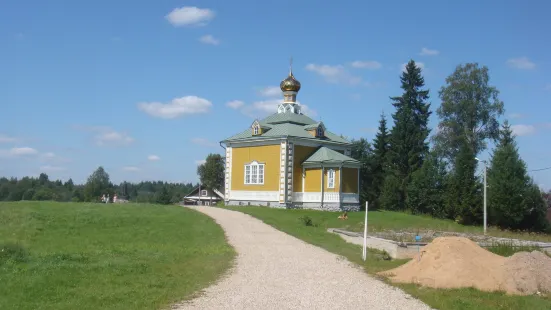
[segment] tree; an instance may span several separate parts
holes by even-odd
[[[360,174],[359,178],[360,184],[360,191],[359,195],[360,199],[360,206],[365,206],[365,201],[373,202],[376,198],[375,194],[372,187],[373,181],[372,166],[373,154],[371,146],[367,140],[363,138],[359,140],[352,140],[351,157],[361,162]]]
[[[156,203],[166,205],[171,203],[171,198],[172,198],[169,193],[166,186],[162,186],[160,191],[156,193],[155,197]]]
[[[440,119],[439,130],[434,138],[437,150],[451,162],[456,157],[465,140],[475,156],[487,148],[486,140],[491,139],[495,140],[499,138],[499,124],[498,119],[504,112],[504,103],[498,98],[499,92],[495,87],[489,85],[488,67],[481,67],[476,63],[468,63],[457,66],[454,72],[446,78],[446,85],[441,88],[439,94],[442,104],[436,111]]]
[[[482,190],[480,182],[475,176],[475,172],[477,164],[474,153],[469,144],[465,141],[460,147],[453,164],[454,167],[449,177],[446,195],[446,213],[449,218],[453,219],[462,224],[476,224],[482,222],[483,209],[482,208]]]
[[[374,195],[373,206],[376,210],[380,205],[380,195],[381,195],[384,182],[385,174],[388,163],[388,159],[387,157],[389,145],[389,133],[387,127],[387,121],[383,112],[382,114],[379,123],[378,131],[373,142],[373,168],[371,172],[372,177],[372,181],[371,185],[373,194]]]
[[[493,154],[490,167],[488,171],[488,181],[489,189],[488,193],[489,213],[489,222],[504,229],[542,229],[541,222],[545,220],[546,207],[539,189],[535,190],[535,185],[528,174],[525,162],[520,157],[516,143],[511,129],[507,121],[505,122],[501,130],[499,142]],[[530,221],[526,220],[530,217]]]
[[[87,182],[84,187],[84,195],[85,201],[97,201],[102,195],[107,194],[113,197],[113,187],[110,181],[109,175],[101,165],[88,177]]]
[[[221,190],[224,188],[225,172],[225,165],[224,158],[219,154],[209,154],[206,159],[205,163],[198,166],[197,169],[197,173],[199,176],[200,182],[208,188],[212,190],[215,189]]]
[[[429,97],[429,90],[423,90],[424,85],[424,79],[421,74],[421,68],[416,65],[414,61],[410,59],[401,77],[401,87],[404,92],[401,96],[391,98],[396,111],[393,115],[394,125],[390,133],[390,146],[388,151],[389,173],[385,179],[389,183],[384,185],[382,201],[383,207],[390,209],[405,209],[405,202],[407,198],[407,188],[413,173],[422,166],[424,158],[429,151],[427,139],[430,132],[428,121],[431,114],[430,109],[430,104],[426,102]],[[389,197],[384,195],[395,195],[395,197]]]
[[[445,218],[446,214],[444,207],[445,203],[445,197],[447,181],[446,166],[444,162],[440,160],[435,152],[430,152],[426,158],[421,168],[413,173],[412,180],[408,189],[408,194],[406,202],[408,209],[414,213],[423,214],[429,214],[434,217]]]

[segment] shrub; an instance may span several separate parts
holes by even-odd
[[[314,225],[312,218],[311,218],[308,216],[303,216],[298,219],[306,226],[316,226],[318,225]]]

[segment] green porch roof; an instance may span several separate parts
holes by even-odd
[[[347,165],[360,167],[361,163],[357,160],[333,150],[326,147],[321,147],[302,163],[303,166],[320,166],[323,164],[343,164]]]

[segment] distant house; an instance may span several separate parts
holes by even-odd
[[[190,193],[185,196],[183,200],[184,204],[201,205],[214,205],[220,201],[224,200],[224,194],[217,189],[211,190],[207,188],[203,185],[202,185],[193,189]]]

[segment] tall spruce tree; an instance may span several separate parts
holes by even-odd
[[[389,164],[384,183],[381,198],[381,203],[384,208],[401,210],[406,208],[407,188],[413,173],[421,167],[429,148],[427,139],[429,135],[428,121],[431,114],[430,105],[427,101],[429,97],[429,91],[424,89],[424,79],[421,74],[421,68],[416,65],[411,59],[406,66],[401,78],[401,87],[404,92],[400,97],[390,97],[396,110],[393,114],[394,125],[390,133],[390,146],[388,152],[388,160]]]
[[[387,157],[389,145],[389,133],[387,127],[387,121],[384,113],[382,113],[380,118],[378,131],[373,141],[373,168],[371,172],[372,176],[372,183],[371,188],[374,196],[373,199],[373,207],[377,209],[380,205],[380,197],[382,192],[386,169],[388,164],[388,159]]]
[[[520,157],[516,143],[511,129],[507,121],[502,128],[499,142],[493,154],[492,158],[491,165],[488,171],[488,184],[489,222],[502,228],[507,229],[524,229],[541,230],[545,217],[546,206],[539,190],[534,184],[527,172],[526,164]]]
[[[444,208],[445,204],[445,196],[447,183],[446,166],[444,162],[439,158],[435,152],[430,152],[426,158],[421,168],[413,173],[411,182],[408,188],[407,204],[407,208],[414,213],[423,214],[429,214],[434,217],[443,218],[447,216]]]
[[[483,213],[482,202],[482,187],[479,180],[475,175],[477,163],[474,152],[466,140],[461,145],[453,163],[454,168],[449,176],[447,186],[445,211],[449,218],[453,219],[462,224],[477,224],[481,222]]]

